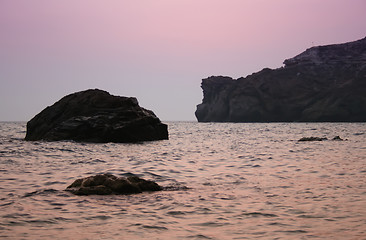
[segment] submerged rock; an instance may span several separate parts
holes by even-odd
[[[319,141],[328,140],[325,136],[324,138],[318,137],[304,137],[298,140],[299,141]]]
[[[344,139],[343,140],[340,136],[336,136],[331,140],[336,141],[343,141]]]
[[[168,139],[168,134],[167,125],[162,123],[154,113],[139,106],[137,99],[132,97],[126,97],[114,96],[105,91],[96,89],[77,92],[64,97],[59,101],[43,110],[27,123],[27,131],[25,139],[30,141],[39,140],[53,141],[64,140],[70,140],[86,142],[135,142]]]
[[[311,136],[313,137],[304,137],[298,140],[299,141],[322,141],[327,140],[329,139],[325,137],[321,138],[323,137],[315,137]],[[342,141],[345,139],[343,139],[339,136],[335,136],[335,137],[331,139],[334,141]]]
[[[146,191],[159,191],[163,189],[156,183],[152,181],[142,179],[136,176],[122,177],[118,177],[111,174],[99,174],[97,175],[88,177],[75,180],[73,183],[66,188],[66,191],[69,191],[77,195],[98,195],[121,194],[129,194],[140,193]]]
[[[267,68],[246,77],[235,80],[230,77],[214,76],[202,80],[203,98],[202,103],[198,105],[195,113],[199,122],[328,122],[366,122],[366,38],[357,41],[340,44],[313,47],[294,57],[284,61],[284,67],[273,69]]]

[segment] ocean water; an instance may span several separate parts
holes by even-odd
[[[132,144],[119,144],[113,143],[101,144],[77,143],[69,141],[51,142],[27,142],[23,140],[25,133],[25,123],[1,122],[0,130],[0,239],[246,239],[366,239],[366,123],[218,123],[168,122],[170,140]],[[76,196],[63,190],[76,179],[99,173],[111,173],[122,177],[132,173],[157,182],[164,187],[173,187],[165,191],[132,195],[98,196]],[[332,138],[338,135],[347,141],[298,142],[299,138],[314,136]]]

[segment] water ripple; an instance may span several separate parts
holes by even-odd
[[[366,217],[366,164],[365,160],[366,123],[250,123],[244,124],[218,123],[169,122],[170,140],[135,144],[93,144],[68,141],[52,142],[24,142],[25,123],[0,123],[0,231],[0,237],[12,239],[48,239],[52,237],[68,239],[94,239],[98,236],[105,239],[121,239],[121,232],[126,239],[300,239],[323,237],[329,239],[362,239]],[[106,172],[121,176],[135,175],[158,182],[165,190],[160,192],[112,196],[76,196],[63,190],[77,178]],[[348,141],[339,142],[329,141],[313,144],[299,144],[297,140],[307,135],[332,137],[337,134]]]

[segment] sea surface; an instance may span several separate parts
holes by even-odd
[[[31,142],[24,141],[27,124],[23,122],[0,122],[0,239],[223,239],[366,239],[366,123],[220,123],[168,122],[170,140],[129,144],[107,143],[103,144],[78,143],[70,141],[48,142],[39,141]],[[135,174],[146,179],[152,180],[169,189],[164,191],[131,195],[97,196],[76,196],[63,190],[76,179],[100,173],[111,173],[121,177]],[[317,142],[299,142],[300,137],[326,137],[331,140]],[[334,136],[339,136],[345,141],[331,141]]]

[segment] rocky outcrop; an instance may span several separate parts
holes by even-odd
[[[66,188],[66,191],[72,192],[73,194],[80,195],[98,195],[121,194],[129,194],[140,193],[146,191],[159,191],[163,189],[156,183],[152,181],[142,179],[136,176],[131,176],[126,178],[122,177],[118,177],[111,174],[99,174],[97,175],[88,177],[75,180],[73,183]]]
[[[137,99],[132,97],[126,97],[114,96],[105,91],[95,89],[74,93],[64,97],[59,101],[43,110],[27,123],[27,131],[25,140],[44,140],[48,141],[69,140],[88,142],[116,142],[121,143],[147,141],[168,139],[168,134],[167,125],[162,123],[154,113],[139,106]]]
[[[297,141],[300,141],[298,142],[309,141],[324,141],[329,139],[325,137],[315,137],[311,136],[313,137],[303,137]],[[345,139],[343,139],[339,136],[334,136],[336,137],[332,138],[332,141],[342,141]]]
[[[202,80],[203,98],[202,103],[198,105],[195,113],[199,122],[291,122],[296,121],[317,122],[321,121],[340,122],[344,121],[359,122],[366,121],[366,38],[353,42],[324,46],[313,47],[293,58],[284,61],[284,67],[276,69],[266,69],[243,78],[235,80],[229,77],[215,76]]]
[[[325,137],[304,137],[298,140],[298,141],[302,142],[303,141],[320,141],[329,140]]]

